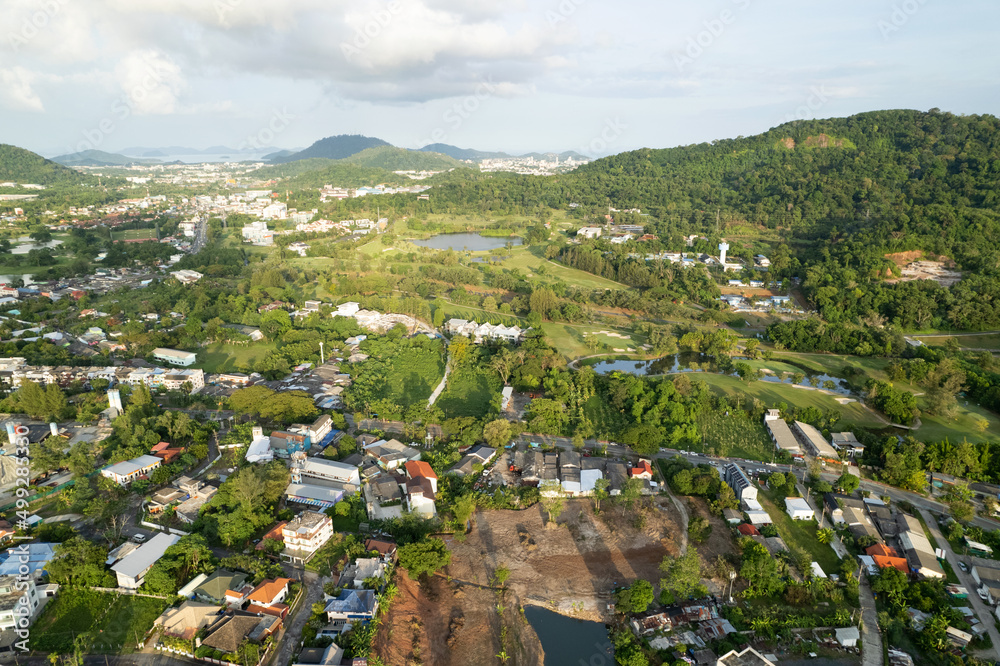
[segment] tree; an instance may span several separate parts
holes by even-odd
[[[661,589],[673,595],[676,600],[683,600],[703,594],[704,587],[701,583],[700,559],[697,550],[694,546],[689,545],[686,552],[678,558],[672,558],[666,555],[660,565],[660,570],[663,575],[660,581]]]
[[[886,567],[881,570],[878,576],[875,577],[871,584],[871,588],[874,592],[884,594],[891,600],[900,606],[905,603],[906,591],[909,585],[909,580],[906,574],[893,567]]]
[[[429,538],[424,540],[401,546],[398,550],[398,564],[407,571],[409,577],[414,580],[424,575],[430,575],[449,564],[451,556],[443,540],[435,538]]]
[[[545,509],[547,514],[547,525],[554,525],[557,523],[559,516],[563,511],[565,502],[560,483],[557,480],[543,481],[539,488],[540,492],[540,502]]]
[[[86,587],[114,587],[114,578],[106,568],[107,550],[92,542],[81,537],[73,537],[55,548],[55,558],[46,567],[50,580],[59,584]]]
[[[860,484],[860,479],[856,476],[847,472],[846,472],[840,476],[835,483],[836,487],[844,493],[848,494],[852,494],[856,491]]]
[[[595,513],[599,513],[601,502],[609,497],[609,480],[602,477],[596,480],[592,497],[595,503]]]
[[[488,445],[494,448],[501,448],[509,442],[511,437],[510,428],[510,423],[505,419],[496,419],[486,424],[483,430],[483,436]]]
[[[558,298],[554,292],[547,287],[539,287],[532,292],[529,301],[529,306],[532,313],[540,316],[544,319],[548,318],[549,313],[553,310],[558,307]]]
[[[830,544],[833,540],[835,536],[834,530],[830,528],[822,528],[817,531],[817,541],[822,544],[826,545]]]
[[[635,614],[645,612],[653,601],[654,597],[653,586],[647,581],[639,579],[632,583],[629,587],[620,588],[615,592],[616,602],[616,609],[624,614]]]

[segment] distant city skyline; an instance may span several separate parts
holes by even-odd
[[[714,2],[561,0],[354,0],[349,3],[324,0],[161,0],[157,3],[0,0],[0,140],[50,156],[92,148],[114,152],[133,146],[244,147],[268,151],[303,147],[332,134],[365,134],[408,149],[434,143],[512,154],[573,151],[596,157],[643,147],[660,148],[760,133],[791,119],[832,117],[889,108],[939,109],[960,114],[1000,114],[1000,54],[993,46],[1000,4],[988,1],[850,0],[821,6],[789,0],[718,0]]]

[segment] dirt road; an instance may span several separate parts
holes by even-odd
[[[305,589],[305,598],[294,616],[287,620],[288,628],[283,638],[275,664],[282,666],[289,663],[293,653],[299,646],[303,629],[311,614],[311,606],[323,598],[323,586],[326,581],[313,572],[305,571],[302,582]]]
[[[883,666],[884,658],[882,639],[877,622],[877,614],[875,600],[868,583],[867,577],[863,576],[859,588],[859,596],[862,612],[862,660],[863,666]]]

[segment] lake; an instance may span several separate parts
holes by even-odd
[[[437,250],[443,250],[450,249],[456,251],[491,251],[505,248],[508,242],[515,246],[522,245],[523,241],[520,237],[507,236],[499,237],[484,236],[477,233],[450,233],[448,234],[440,234],[427,239],[408,241],[416,245]]]
[[[9,284],[18,279],[21,279],[26,286],[33,283],[33,274],[15,274],[13,275],[0,275],[0,284]]]
[[[592,666],[614,666],[613,648],[605,625],[601,623],[574,619],[535,605],[524,606],[524,615],[538,636],[545,654],[543,666],[578,666],[583,663]]]
[[[595,359],[582,362],[591,366],[598,374],[608,374],[617,371],[639,375],[654,375],[696,372],[703,372],[735,375],[735,373],[723,373],[716,363],[713,357],[697,352],[683,352],[652,360],[640,360],[624,358],[613,358],[605,360]],[[805,387],[818,387],[844,396],[852,394],[847,383],[844,379],[825,374],[809,373],[802,369],[803,379],[798,385]],[[759,381],[774,383],[793,384],[791,375],[787,375],[783,378],[781,374],[774,375],[764,374]],[[734,364],[744,359],[733,357]],[[824,386],[824,382],[833,382],[833,388],[828,385]]]
[[[43,244],[39,244],[33,243],[30,237],[25,236],[14,240],[22,244],[14,246],[11,250],[11,254],[18,255],[25,255],[31,250],[37,249],[54,248],[64,243],[62,240],[53,240]]]

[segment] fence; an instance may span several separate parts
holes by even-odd
[[[171,534],[181,536],[186,536],[190,534],[190,532],[178,529],[172,528],[142,520],[139,525],[152,529],[160,531],[165,531]]]

